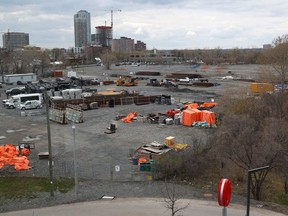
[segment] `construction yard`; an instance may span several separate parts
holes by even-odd
[[[138,79],[138,86],[116,86],[115,84],[107,85],[87,86],[98,91],[119,91],[124,90],[146,96],[169,95],[172,103],[160,103],[154,102],[139,104],[131,103],[127,104],[103,105],[96,108],[83,111],[83,123],[75,123],[68,121],[65,125],[50,121],[53,164],[53,173],[55,178],[63,177],[74,178],[73,156],[75,151],[78,178],[83,182],[87,180],[95,180],[105,182],[123,182],[123,185],[129,182],[150,182],[152,173],[140,171],[139,166],[135,165],[132,160],[135,150],[144,145],[154,142],[163,143],[167,137],[174,137],[177,143],[193,145],[193,139],[200,137],[204,140],[210,129],[206,130],[199,127],[189,127],[179,124],[174,124],[153,123],[146,118],[151,114],[164,114],[169,110],[178,108],[176,104],[190,102],[218,102],[224,94],[236,92],[243,92],[248,94],[251,80],[257,80],[259,69],[258,65],[235,65],[211,66],[203,68],[193,69],[188,65],[142,65],[138,67],[113,67],[110,71],[98,66],[92,66],[72,69],[77,72],[77,76],[82,78],[91,77],[104,81],[117,79],[111,74],[129,75]],[[15,171],[12,166],[5,166],[1,171],[1,176],[8,174],[19,176],[32,176],[49,177],[48,158],[41,159],[38,153],[45,155],[48,151],[47,121],[44,107],[41,109],[27,110],[25,116],[17,109],[7,109],[0,105],[0,145],[10,144],[17,145],[24,142],[32,142],[36,145],[32,149],[29,158],[31,169],[23,171]],[[162,86],[155,86],[147,85],[150,79],[162,80],[172,73],[199,74],[214,85],[210,87],[197,86],[179,83],[178,88],[166,88]],[[130,124],[117,119],[121,116],[126,116],[132,112],[137,112],[138,116]],[[83,183],[79,184],[79,193],[83,199],[94,196],[87,193],[88,186]],[[138,71],[159,72],[159,75],[150,77],[137,75]],[[115,125],[116,129],[114,133],[109,133],[111,125]],[[100,196],[100,192],[90,191],[96,196]],[[12,86],[4,85],[2,91]],[[0,98],[5,99],[6,95],[2,93]],[[217,108],[218,104],[214,109],[217,118]],[[75,136],[73,136],[73,126],[75,126]],[[104,189],[100,189],[102,194]]]

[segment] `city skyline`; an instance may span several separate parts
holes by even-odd
[[[96,34],[95,26],[111,26],[111,10],[115,10],[113,24],[113,38],[127,37],[147,43],[147,49],[177,49],[250,48],[262,48],[263,44],[271,43],[276,37],[287,34],[288,15],[286,11],[288,4],[285,0],[276,0],[272,2],[268,0],[259,1],[227,0],[208,0],[198,1],[194,0],[164,1],[160,0],[156,2],[151,0],[133,2],[125,0],[121,1],[109,0],[104,2],[84,0],[80,2],[72,1],[59,1],[41,2],[34,0],[28,0],[24,2],[17,0],[2,0],[0,7],[0,28],[1,34],[8,32],[22,32],[30,34],[30,44],[46,48],[65,48],[74,47],[74,14],[81,10],[87,10],[91,15],[91,34]],[[1,47],[3,42],[1,37]]]

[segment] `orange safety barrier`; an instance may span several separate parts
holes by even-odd
[[[219,104],[215,102],[205,102],[199,106],[204,107],[213,107]]]
[[[25,156],[29,156],[30,154],[30,150],[27,148],[23,148],[21,152],[21,154]]]
[[[3,168],[6,164],[8,165],[12,165],[17,170],[26,170],[31,168],[29,165],[29,161],[27,157],[25,156],[19,156],[19,150],[17,150],[16,146],[15,146],[11,144],[7,144],[3,146],[0,146],[0,169]],[[22,151],[23,154],[23,150],[25,154],[28,154],[27,150],[29,151],[29,155],[30,155],[30,151],[28,149],[26,150],[23,149]]]
[[[132,112],[130,113],[125,117],[121,119],[121,121],[129,123],[131,123],[133,118],[137,116],[139,114],[136,112]]]

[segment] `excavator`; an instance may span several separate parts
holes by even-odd
[[[116,85],[119,86],[134,86],[138,85],[138,81],[134,78],[128,77],[121,77],[115,81]]]

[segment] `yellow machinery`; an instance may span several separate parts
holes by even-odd
[[[122,77],[116,80],[116,85],[119,86],[134,86],[138,85],[138,81],[134,78],[128,77]]]

